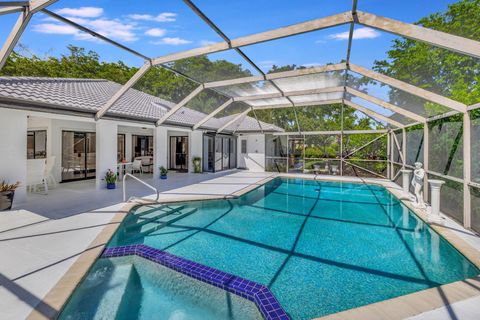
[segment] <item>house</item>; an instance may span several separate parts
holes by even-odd
[[[108,169],[114,170],[120,162],[131,162],[136,158],[147,159],[145,170],[157,175],[160,166],[175,170],[192,172],[192,161],[194,157],[202,157],[203,172],[215,172],[240,167],[263,171],[264,157],[264,135],[259,133],[284,131],[273,125],[258,121],[244,114],[242,120],[239,113],[221,117],[213,117],[193,131],[193,127],[208,115],[183,106],[158,127],[155,123],[172,108],[175,104],[135,89],[129,89],[126,94],[115,103],[101,119],[96,120],[95,115],[110,98],[121,88],[120,84],[111,81],[98,79],[49,78],[33,77],[0,77],[0,130],[2,138],[0,143],[2,176],[11,181],[20,181],[25,188],[27,172],[27,159],[55,157],[53,176],[58,183],[95,178],[97,187],[103,185],[102,179]],[[25,196],[24,188],[17,192],[16,199],[22,201]],[[257,158],[249,162],[248,157]]]

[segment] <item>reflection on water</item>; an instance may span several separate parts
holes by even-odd
[[[313,318],[460,280],[477,275],[480,271],[383,187],[374,185],[277,178],[263,186],[236,199],[185,203],[137,209],[123,224],[111,245],[141,243],[267,285],[293,319]]]

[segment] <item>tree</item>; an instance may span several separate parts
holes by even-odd
[[[458,54],[448,50],[436,47],[420,42],[403,38],[393,40],[392,49],[387,52],[388,60],[375,61],[374,70],[400,80],[407,82],[427,90],[432,91],[469,105],[480,101],[480,60],[469,56]],[[480,41],[480,0],[463,0],[449,5],[447,12],[433,14],[419,20],[416,24],[432,29]],[[391,89],[390,94],[392,101],[402,106],[417,105],[424,105],[427,117],[448,110],[432,103],[427,103],[423,100],[396,89]]]
[[[7,76],[23,76],[46,77],[77,78],[96,79],[105,79],[124,84],[138,69],[129,67],[120,61],[116,62],[101,62],[97,53],[93,51],[87,51],[83,48],[70,45],[67,48],[68,54],[63,54],[58,58],[50,56],[42,59],[33,53],[29,56],[20,54],[14,51],[9,56],[4,67],[0,71],[0,75]],[[20,45],[20,49],[27,50],[24,46]]]

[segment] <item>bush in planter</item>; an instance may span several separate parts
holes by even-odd
[[[16,182],[15,184],[8,184],[7,182],[3,181],[0,184],[0,211],[10,210],[11,209],[14,197],[15,190],[20,184],[20,182]]]
[[[202,172],[201,165],[201,157],[194,157],[192,161],[193,163],[194,169],[194,173],[200,173]]]
[[[167,175],[168,171],[165,167],[162,166],[159,168],[160,172],[160,178],[163,179],[167,179]]]
[[[105,180],[107,184],[107,189],[115,189],[116,185],[116,182],[117,178],[116,174],[109,169],[105,175],[104,181]]]

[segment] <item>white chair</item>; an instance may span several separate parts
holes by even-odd
[[[137,156],[139,157],[135,157],[134,160],[139,160],[142,162],[143,172],[143,173],[148,172],[150,172],[150,168],[153,162],[152,157],[150,156]]]
[[[45,175],[46,169],[46,159],[27,159],[27,189],[31,192],[36,192],[38,185],[43,185],[46,194],[48,194],[48,189],[47,180]]]
[[[138,159],[139,160],[135,159],[132,164],[131,171],[132,173],[137,172],[143,174],[143,172],[142,161]]]
[[[53,174],[53,170],[55,163],[56,156],[52,156],[50,157],[48,157],[46,161],[45,175],[47,182],[48,183],[49,183],[54,187],[58,186],[55,178]]]

